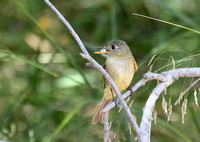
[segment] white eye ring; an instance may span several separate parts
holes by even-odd
[[[118,48],[119,47],[115,45],[111,45],[111,49],[113,50]]]

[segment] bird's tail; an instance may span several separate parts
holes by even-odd
[[[103,112],[101,112],[103,108],[104,108],[112,102],[112,98],[107,98],[103,97],[103,98],[100,104],[99,105],[99,109],[98,107],[97,111],[93,117],[92,122],[92,124],[96,124],[99,120],[101,123],[105,123],[103,121]]]

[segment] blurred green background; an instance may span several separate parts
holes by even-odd
[[[100,102],[103,93],[102,76],[97,70],[85,66],[86,61],[79,56],[80,50],[77,44],[67,29],[50,8],[41,0],[0,0],[0,116],[0,141],[19,142],[86,142],[103,141],[103,125],[99,124],[95,125],[91,125],[91,119],[96,109],[96,105]],[[106,60],[102,57],[92,53],[96,50],[94,46],[100,46],[105,44],[112,39],[121,39],[127,42],[139,66],[139,71],[136,73],[131,85],[133,85],[142,78],[143,74],[148,71],[159,72],[181,67],[200,67],[200,35],[196,33],[169,25],[132,15],[131,13],[138,13],[157,18],[192,28],[200,31],[200,0],[176,0],[172,1],[166,0],[113,0],[109,1],[105,0],[98,1],[88,0],[50,0],[70,23],[83,41],[89,52],[101,65]],[[172,112],[169,123],[162,107],[162,96],[167,101],[168,107],[176,101],[182,91],[184,91],[196,78],[191,78],[187,79],[180,79],[167,89],[167,95],[162,94],[156,104],[155,110],[157,111],[157,124],[152,123],[152,129],[151,138],[152,142],[166,142],[199,141],[200,137],[200,109],[195,104],[193,92],[197,90],[197,97],[199,100],[199,84],[195,85],[185,97],[188,101],[187,108],[187,113],[182,124],[182,100],[180,106],[172,106]],[[113,121],[110,134],[114,142],[130,142],[134,141],[136,134],[132,131],[130,135],[129,122],[123,110],[118,114],[118,106],[110,112],[109,120]],[[148,97],[152,90],[156,85],[156,80],[148,83],[137,91],[131,98],[134,102],[131,108],[132,112],[136,115],[138,123],[140,121],[143,108]],[[154,57],[150,65],[147,63]]]

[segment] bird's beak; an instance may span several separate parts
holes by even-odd
[[[109,50],[108,50],[102,47],[96,47],[101,49],[101,50],[93,53],[97,54],[105,54],[111,51]]]

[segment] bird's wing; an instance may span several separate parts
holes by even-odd
[[[106,87],[107,81],[105,77],[103,75],[103,85],[105,89]],[[104,63],[103,67],[106,71],[106,65]]]
[[[135,71],[137,71],[138,70],[138,66],[134,58],[133,58],[134,70]]]

